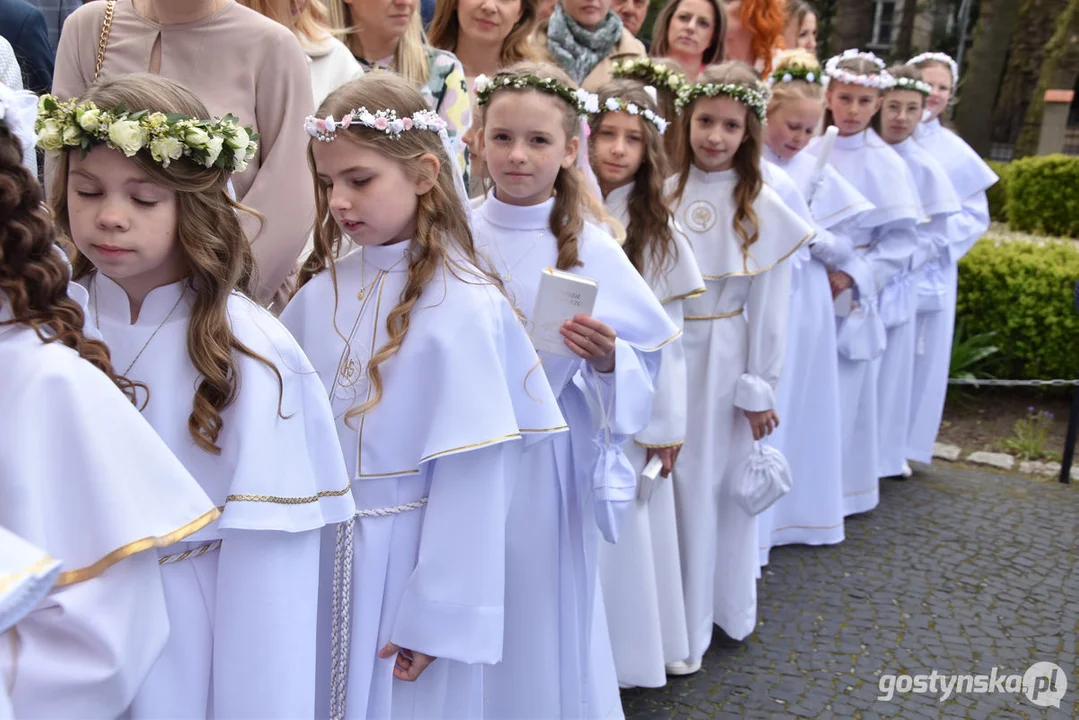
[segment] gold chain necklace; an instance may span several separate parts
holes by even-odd
[[[155,336],[160,330],[169,320],[186,294],[186,285],[181,291],[180,295],[166,316],[157,326],[121,375],[127,377],[134,366]],[[93,292],[93,299],[95,324],[99,331],[101,327],[99,316],[99,311],[97,281],[96,274],[91,283]]]

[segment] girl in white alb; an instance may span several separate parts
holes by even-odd
[[[807,203],[817,235],[811,245],[795,254],[788,341],[788,357],[779,389],[779,409],[785,421],[770,440],[788,458],[793,478],[793,489],[759,517],[762,565],[767,563],[770,547],[787,544],[833,544],[844,540],[841,425],[834,303],[827,270],[847,262],[852,251],[851,236],[860,216],[873,206],[833,168],[803,150],[812,139],[823,115],[822,69],[814,56],[804,51],[783,52],[772,78],[768,125],[765,129],[764,157],[789,174]]]
[[[663,465],[650,490],[646,484],[626,518],[617,544],[600,543],[599,566],[618,681],[622,687],[660,687],[666,684],[666,665],[684,660],[689,652],[680,566],[672,472],[686,435],[687,378],[684,354],[680,337],[663,348],[650,423],[626,445],[626,454],[638,476],[654,457]],[[666,158],[662,138],[668,122],[658,115],[653,89],[633,80],[616,80],[600,88],[598,113],[591,115],[590,160],[605,196],[606,208],[627,230],[623,250],[651,287],[673,323],[682,328],[685,300],[704,292],[704,283],[688,240],[675,225],[665,197]]]
[[[156,552],[201,530],[215,520],[219,511],[131,404],[130,383],[116,375],[104,345],[84,334],[84,309],[70,294],[68,263],[57,250],[57,234],[37,179],[22,163],[24,147],[33,150],[36,103],[0,91],[0,369],[0,405],[5,419],[0,440],[0,718],[120,717],[129,713],[132,700],[164,646],[170,630]]]
[[[543,367],[571,431],[550,444],[528,451],[510,511],[507,544],[506,647],[502,663],[485,669],[486,715],[503,719],[547,717],[608,718],[622,714],[597,565],[598,542],[616,542],[622,521],[636,501],[636,476],[619,446],[649,424],[660,351],[680,334],[622,249],[591,220],[604,214],[597,200],[588,195],[577,165],[581,128],[579,117],[594,105],[594,96],[575,90],[565,73],[548,64],[520,63],[490,79],[477,77],[477,100],[485,109],[481,141],[487,168],[495,187],[473,217],[477,242],[494,264],[517,308],[528,315],[536,307],[541,275],[550,267],[596,281],[599,292],[591,315],[577,314],[558,329],[567,354],[541,353]]]
[[[851,237],[855,249],[852,257],[828,275],[837,299],[839,391],[841,403],[844,515],[871,511],[879,502],[878,377],[888,335],[880,309],[881,291],[896,277],[908,272],[918,241],[915,225],[921,219],[921,207],[904,161],[870,128],[871,119],[879,108],[881,91],[892,83],[881,62],[874,55],[851,50],[826,62],[825,73],[831,78],[826,91],[826,125],[834,124],[840,131],[827,161],[875,206],[861,215]],[[819,138],[806,149],[814,155],[822,151]]]
[[[324,535],[317,717],[384,718],[483,717],[483,669],[503,658],[507,512],[517,484],[522,452],[566,429],[529,338],[495,278],[485,272],[473,248],[463,184],[454,166],[443,119],[427,109],[421,94],[404,79],[389,73],[371,73],[332,92],[324,104],[328,118],[307,118],[318,205],[327,212],[317,219],[315,246],[300,275],[301,286],[281,317],[308,353],[331,400],[357,506],[356,521]],[[346,235],[354,250],[340,254]]]
[[[884,93],[881,109],[873,122],[882,138],[903,158],[913,180],[924,214],[917,228],[920,243],[912,259],[909,293],[904,308],[910,322],[903,326],[903,353],[886,352],[882,360],[879,394],[879,419],[880,457],[878,463],[881,476],[910,476],[913,472],[907,463],[912,404],[915,396],[913,387],[914,365],[919,349],[919,328],[915,320],[919,310],[926,314],[941,310],[945,285],[938,265],[941,252],[947,254],[950,219],[960,211],[959,200],[945,171],[930,153],[916,143],[912,135],[921,119],[930,87],[922,80],[920,71],[912,66],[899,65],[888,70],[896,85]]]
[[[75,276],[88,290],[90,316],[124,375],[142,384],[138,396],[143,415],[221,510],[221,518],[161,560],[172,635],[131,707],[136,716],[296,718],[311,713],[315,696],[314,674],[320,528],[352,517],[353,506],[328,404],[310,364],[292,337],[271,315],[238,291],[251,287],[254,263],[226,184],[231,171],[240,171],[256,150],[248,132],[229,117],[208,121],[201,102],[178,84],[158,76],[132,74],[96,84],[74,108],[46,103],[44,123],[55,122],[64,130],[57,175],[63,186],[55,209],[58,221],[76,245]]]
[[[705,281],[706,293],[685,301],[685,348],[688,382],[687,443],[680,459],[680,476],[675,487],[690,652],[677,673],[696,672],[711,641],[713,621],[732,640],[748,637],[756,623],[756,579],[759,570],[757,521],[738,505],[731,492],[732,479],[752,452],[753,445],[777,428],[776,392],[785,353],[790,295],[790,258],[814,233],[763,181],[760,164],[761,130],[765,120],[766,92],[752,69],[739,62],[706,68],[699,81],[680,97],[685,143],[673,189],[676,222],[686,230]]]
[[[943,166],[960,201],[960,211],[948,218],[947,248],[941,248],[936,261],[927,264],[923,281],[934,298],[939,299],[940,311],[927,311],[918,315],[918,343],[914,366],[911,418],[907,449],[907,458],[929,464],[942,417],[948,382],[955,317],[959,260],[988,229],[990,221],[986,190],[997,182],[998,177],[968,144],[941,123],[940,114],[947,106],[958,83],[958,70],[955,61],[942,53],[924,53],[909,62],[920,69],[931,90],[926,103],[926,118],[915,130],[914,141]]]

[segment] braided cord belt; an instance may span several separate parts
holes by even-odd
[[[172,554],[159,557],[158,561],[160,565],[164,565],[176,563],[195,558],[218,550],[221,546],[222,541],[218,539],[200,545],[180,553]]]
[[[334,720],[343,720],[345,716],[351,635],[352,572],[354,553],[354,527],[356,518],[390,517],[419,509],[428,503],[429,498],[425,497],[415,502],[384,508],[360,510],[349,520],[337,526],[335,547],[333,583],[331,634],[331,682],[330,717]]]

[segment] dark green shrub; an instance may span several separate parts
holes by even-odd
[[[1079,157],[1057,155],[1024,158],[1011,162],[1008,171],[1006,211],[1010,227],[1015,230],[1060,237],[1079,237]]]
[[[970,336],[993,332],[993,344],[1000,350],[992,359],[994,374],[1006,379],[1029,379],[1074,378],[1079,370],[1079,315],[1073,306],[1073,290],[1079,275],[1079,247],[1068,241],[1002,241],[990,235],[982,239],[960,262],[957,322],[963,324]]]
[[[992,221],[1007,222],[1006,208],[1007,202],[1007,186],[1009,178],[1008,170],[1010,166],[1009,162],[985,161],[999,177],[999,181],[987,190],[990,215]]]

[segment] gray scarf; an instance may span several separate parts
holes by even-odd
[[[623,27],[623,23],[617,14],[609,10],[603,22],[594,30],[587,30],[566,14],[559,2],[549,20],[547,30],[548,37],[547,48],[555,60],[577,83],[581,83],[598,63],[610,54],[621,38]]]

